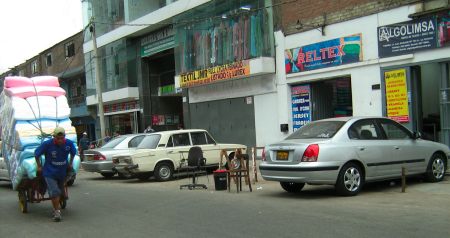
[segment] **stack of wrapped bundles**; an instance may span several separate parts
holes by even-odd
[[[0,95],[0,129],[2,144],[2,154],[7,164],[10,178],[13,185],[13,189],[17,189],[17,187],[24,178],[32,179],[36,177],[36,173],[37,169],[34,154],[35,149],[44,141],[50,139],[53,131],[57,126],[65,128],[66,134],[66,138],[76,142],[76,132],[69,119],[70,111],[64,89],[60,88],[58,78],[51,76],[41,76],[31,78],[14,76],[5,78],[3,91]],[[80,160],[76,155],[73,164],[74,171],[78,172]],[[41,158],[43,165],[45,157]]]

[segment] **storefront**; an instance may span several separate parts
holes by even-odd
[[[293,85],[291,87],[292,118],[294,131],[311,121],[335,117],[339,117],[352,116],[353,112],[352,102],[351,81],[351,77],[341,77],[332,79],[322,80],[305,84]]]
[[[317,74],[316,78],[312,78],[312,80],[305,80],[301,77],[293,77],[289,79],[289,83],[291,99],[292,129],[294,131],[311,121],[335,117],[353,116],[352,79],[352,74],[341,74],[328,78]],[[306,74],[312,71],[361,62],[363,60],[361,35],[360,33],[319,42],[312,44],[285,50],[284,55],[285,63],[284,68],[288,78],[292,75]]]
[[[175,89],[175,62],[174,49],[175,45],[174,36],[174,30],[172,24],[152,32],[140,39],[141,48],[140,52],[142,69],[142,87],[140,87],[141,102],[143,110],[140,120],[143,129],[150,125],[157,131],[166,130],[172,130],[180,127],[184,127],[183,118],[182,94],[180,89]]]
[[[277,66],[285,68],[278,77],[285,80],[285,84],[278,84],[279,97],[286,102],[282,109],[289,119],[289,130],[293,131],[312,120],[350,115],[357,116],[386,116],[398,121],[414,131],[420,131],[424,138],[444,143],[450,145],[449,89],[450,83],[449,67],[450,59],[449,34],[450,24],[449,11],[429,13],[411,13],[411,6],[404,6],[395,9],[324,27],[322,32],[313,30],[287,36],[279,32],[275,33],[277,45]],[[300,42],[316,42],[306,46]]]
[[[182,15],[177,20],[184,23],[189,18],[188,24],[177,24],[176,39],[177,47],[175,56],[176,68],[176,87],[183,89],[183,101],[184,121],[187,128],[196,128],[207,129],[219,141],[223,143],[240,143],[250,146],[266,144],[265,138],[275,133],[281,133],[276,114],[269,110],[276,110],[275,64],[273,42],[272,9],[264,5],[266,1],[254,0],[247,1],[225,1],[208,3]],[[197,22],[192,20],[192,16],[200,18],[210,18]]]
[[[450,145],[450,135],[448,126],[450,118],[448,111],[448,89],[450,85],[449,64],[448,46],[450,46],[450,16],[448,11],[425,16],[420,16],[416,19],[378,27],[378,45],[380,58],[400,56],[414,54],[413,62],[398,64],[392,66],[382,67],[382,85],[383,115],[390,117],[405,125],[412,130],[421,132],[424,139],[441,142]]]
[[[105,130],[107,134],[112,135],[115,133],[124,134],[129,134],[138,133],[138,123],[140,115],[140,107],[138,101],[131,101],[133,102],[128,102],[112,104],[104,106],[105,120]]]

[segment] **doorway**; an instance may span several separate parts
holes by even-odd
[[[404,70],[407,84],[405,85],[407,93],[405,100],[406,107],[405,112],[407,120],[398,122],[402,123],[411,130],[421,132],[423,139],[444,143],[450,145],[450,110],[450,102],[448,95],[450,92],[450,87],[449,62],[433,62],[390,70],[384,71],[383,83],[386,87],[386,74],[399,70]],[[383,87],[384,115],[389,116],[387,103],[389,95],[387,96],[385,87]]]
[[[292,116],[293,124],[293,130],[296,131],[302,126],[311,121],[319,120],[329,118],[351,116],[353,115],[351,81],[351,77],[341,77],[336,79],[324,80],[308,84],[292,85],[291,90]]]
[[[148,70],[148,77],[144,84],[143,100],[144,102],[144,129],[150,124],[155,131],[174,130],[180,127],[183,127],[183,113],[182,96],[181,91],[177,91],[175,87],[175,65],[174,50],[170,49],[151,56],[145,59]]]

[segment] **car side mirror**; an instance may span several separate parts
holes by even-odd
[[[413,139],[420,139],[422,137],[420,132],[414,132],[413,135]]]

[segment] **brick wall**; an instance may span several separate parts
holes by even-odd
[[[83,37],[83,32],[80,32],[58,43],[52,47],[40,53],[39,57],[42,63],[42,68],[41,75],[56,75],[61,73],[66,72],[79,67],[84,66],[84,57],[82,45],[84,40]],[[66,58],[65,53],[65,45],[70,42],[73,42],[75,47],[75,55],[71,57]],[[46,58],[48,53],[52,53],[52,65],[47,67],[46,63]]]
[[[397,7],[422,1],[414,0],[299,0],[295,1],[283,0],[275,0],[273,4],[277,6],[274,8],[276,16],[277,28],[282,30],[287,35],[309,30],[318,27],[323,24],[328,25],[353,19],[383,11]]]

